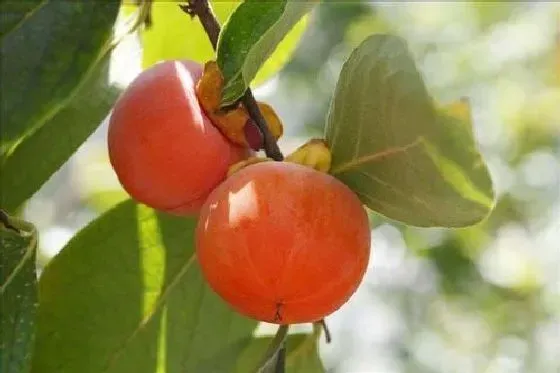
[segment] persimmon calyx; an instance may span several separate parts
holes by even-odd
[[[239,145],[252,148],[254,150],[260,150],[263,146],[263,140],[262,135],[254,122],[251,118],[243,104],[240,102],[233,106],[225,109],[220,107],[220,102],[223,85],[223,76],[216,62],[210,61],[205,64],[203,74],[196,86],[196,92],[200,105],[214,125],[232,142]],[[283,126],[281,121],[271,106],[262,102],[258,102],[258,106],[267,124],[269,131],[277,141],[283,134]]]
[[[311,139],[285,158],[285,161],[289,162],[296,163],[310,167],[318,171],[326,173],[330,170],[332,157],[330,150],[323,139]]]
[[[227,176],[228,177],[232,175],[236,172],[250,165],[263,162],[272,161],[273,161],[273,159],[265,157],[250,157],[246,159],[241,161],[234,164],[228,169]]]

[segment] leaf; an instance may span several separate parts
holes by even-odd
[[[103,213],[118,204],[130,198],[129,197],[128,193],[122,189],[110,189],[96,192],[85,195],[83,201],[86,206],[92,210],[98,213]]]
[[[8,152],[19,139],[40,127],[54,117],[60,110],[64,108],[95,67],[100,57],[109,46],[109,41],[119,8],[119,1],[96,1],[86,2],[64,1],[49,1],[21,20],[20,25],[2,38],[1,51],[1,82],[0,88],[2,120],[2,135],[0,146],[3,155]]]
[[[12,212],[34,194],[65,162],[91,134],[99,125],[110,110],[118,94],[118,90],[108,84],[108,78],[110,58],[109,50],[103,59],[77,92],[71,102],[40,128],[22,140],[7,157],[2,164],[2,176],[0,180],[0,205]]]
[[[494,197],[489,173],[474,143],[468,103],[459,103],[447,110],[436,109],[410,54],[405,41],[398,37],[387,35],[373,35],[364,41],[351,55],[342,68],[327,119],[326,137],[332,153],[331,173],[351,188],[369,208],[389,218],[414,226],[464,227],[481,221],[492,210]]]
[[[286,373],[324,373],[325,370],[319,356],[316,336],[312,334],[303,334],[299,333],[288,335],[286,342]],[[259,357],[264,356],[273,338],[271,337],[260,337],[252,340],[238,357],[237,363],[235,366],[235,373],[242,373],[253,372],[255,367],[255,357]]]
[[[194,230],[196,223],[195,218],[180,218],[159,213],[129,200],[108,211],[77,234],[57,256],[46,267],[40,279],[37,341],[32,372],[48,373],[133,372],[139,373],[168,372],[209,372],[199,367],[229,347],[251,337],[256,322],[237,315],[205,284],[195,258],[194,247]]]
[[[199,20],[195,18],[191,19],[178,7],[178,2],[157,0],[153,3],[152,12],[153,23],[152,28],[141,30],[141,39],[143,48],[142,63],[144,69],[162,60],[177,59],[189,59],[202,63],[215,59],[215,53],[207,36]],[[302,35],[307,22],[303,18],[288,34],[262,68],[257,75],[253,83],[257,85],[267,80],[279,71],[292,55],[298,42]],[[218,20],[223,23],[241,2],[237,1],[210,1],[211,5]]]
[[[288,33],[316,3],[316,1],[295,1],[279,0],[263,2],[254,0],[246,0],[236,9],[223,27],[218,43],[217,52],[217,62],[224,76],[224,85],[222,101],[222,107],[231,104],[241,97],[261,67]]]
[[[37,10],[47,3],[45,0],[27,0],[25,1],[4,1],[0,2],[0,38],[18,27]]]
[[[0,223],[0,246],[1,250],[0,271],[0,288],[2,317],[0,319],[0,371],[4,373],[19,373],[29,371],[32,352],[35,335],[35,319],[37,295],[35,264],[37,241],[37,233],[32,224],[16,219],[9,219],[10,224],[19,230],[19,233]]]

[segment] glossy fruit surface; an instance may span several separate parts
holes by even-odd
[[[196,96],[195,86],[202,73],[202,66],[192,61],[167,61],[155,65],[142,73],[130,84],[117,101],[110,118],[108,134],[108,146],[110,161],[124,189],[136,200],[157,209],[180,215],[197,213],[208,195],[225,177],[229,166],[247,157],[247,150],[228,141],[203,113]]]
[[[301,323],[317,321],[335,311],[349,299],[360,283],[367,267],[370,249],[370,231],[367,215],[356,195],[346,186],[332,176],[298,164],[272,161],[253,164],[236,172],[211,193],[201,211],[196,233],[197,256],[203,273],[211,287],[238,312],[258,320],[281,324]]]

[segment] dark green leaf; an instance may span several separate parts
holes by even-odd
[[[473,138],[468,103],[461,102],[444,111],[435,108],[404,40],[390,35],[374,35],[365,40],[351,55],[344,65],[332,100],[327,122],[326,137],[332,152],[332,174],[352,188],[367,206],[389,218],[411,225],[457,227],[472,225],[482,220],[492,210],[494,197],[491,180],[485,164],[477,150]]]
[[[20,25],[2,38],[1,51],[1,84],[0,88],[2,120],[2,132],[0,147],[3,154],[7,152],[23,137],[47,122],[66,106],[81,85],[92,72],[103,54],[110,46],[109,41],[119,8],[119,2],[115,1],[49,1],[21,20]]]
[[[109,111],[119,92],[113,87],[109,86],[108,77],[110,54],[108,53],[76,94],[72,101],[39,129],[28,136],[9,154],[2,165],[2,178],[0,178],[0,205],[12,212],[34,194],[64,163],[90,135],[99,125]]]
[[[15,1],[4,1],[0,2],[0,37],[2,37],[6,34],[12,31],[24,23],[26,19],[32,15],[36,11],[48,2],[45,0],[37,0]]]
[[[222,105],[231,104],[241,97],[260,68],[271,55],[281,41],[303,16],[315,5],[316,1],[288,1],[284,0],[266,1],[248,0],[243,3],[235,10],[226,23],[220,35],[217,52],[217,62],[224,76],[224,83]]]
[[[212,372],[201,368],[202,363],[222,354],[230,346],[234,346],[251,337],[256,322],[239,316],[215,295],[204,282],[194,255],[194,230],[196,223],[195,218],[179,218],[159,213],[127,200],[110,210],[78,233],[44,270],[39,285],[38,331],[33,371],[43,373],[133,372],[137,373],[170,372]]]
[[[31,224],[17,219],[10,219],[9,224],[15,227],[19,232],[7,227],[0,221],[0,292],[1,300],[0,337],[0,371],[4,373],[20,373],[29,372],[35,334],[35,321],[37,294],[35,264],[37,241],[37,232]]]

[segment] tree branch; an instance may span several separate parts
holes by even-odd
[[[263,137],[263,146],[267,157],[281,162],[284,158],[273,136],[270,132],[264,118],[249,87],[242,96],[241,101],[247,110],[250,117],[255,122]],[[220,30],[220,26],[213,12],[208,0],[187,0],[187,4],[178,5],[181,9],[192,17],[197,16],[209,38],[214,50],[216,50]]]
[[[274,373],[285,373],[286,359],[286,348],[285,341],[283,341],[278,353],[277,359],[274,371]]]
[[[21,232],[19,230],[19,229],[12,225],[10,221],[9,215],[4,210],[0,208],[0,223],[1,223],[6,227],[4,228],[10,229],[17,233]]]

